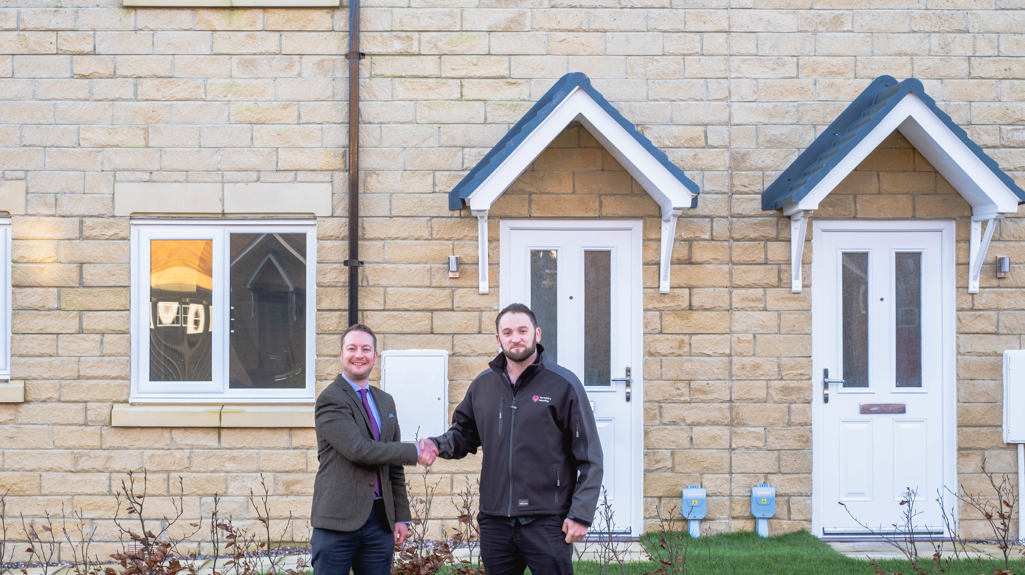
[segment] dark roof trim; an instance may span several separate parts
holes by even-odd
[[[921,82],[913,77],[900,82],[889,76],[881,76],[872,82],[762,194],[762,206],[764,210],[773,210],[797,203],[806,197],[825,176],[847,157],[876,126],[909,94],[913,94],[923,102],[930,112],[1000,180],[1018,199],[1019,204],[1025,202],[1025,193],[956,123],[927,95]]]
[[[585,74],[577,72],[564,75],[552,86],[487,154],[466,175],[449,193],[449,207],[453,210],[461,209],[465,201],[533,132],[540,125],[551,115],[566,98],[576,90],[582,90],[625,130],[654,158],[693,194],[691,207],[696,206],[699,187],[671,162],[663,151],[658,148],[627,120],[593,87]]]

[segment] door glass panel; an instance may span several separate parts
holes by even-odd
[[[584,345],[585,349],[584,370],[584,384],[590,386],[611,386],[611,336],[610,332],[611,314],[611,252],[607,250],[587,250],[584,257],[585,277]]]
[[[558,336],[557,322],[558,314],[557,282],[558,278],[557,261],[558,254],[557,250],[531,250],[530,257],[530,306],[536,317],[542,332],[542,340],[545,353],[550,360],[558,362],[558,352],[557,348]]]
[[[897,253],[894,260],[895,296],[896,387],[922,387],[922,343],[921,322],[922,284],[921,253]]]
[[[305,388],[306,310],[306,233],[232,233],[230,237],[230,309],[229,388]]]
[[[842,256],[842,344],[844,387],[868,387],[868,258],[868,254],[863,252],[844,252]]]
[[[150,381],[212,381],[212,346],[211,321],[213,251],[213,240],[151,240],[150,245]]]

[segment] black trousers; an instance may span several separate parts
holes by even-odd
[[[534,575],[568,575],[573,573],[572,563],[573,545],[565,542],[565,535],[562,531],[563,517],[556,515],[538,516],[525,523],[519,519],[479,514],[481,555],[487,575],[522,575],[527,566]]]
[[[390,575],[394,546],[394,535],[387,528],[386,512],[382,501],[377,499],[365,524],[359,530],[346,532],[315,528],[311,538],[313,571],[315,575],[348,575],[351,568],[355,575]]]

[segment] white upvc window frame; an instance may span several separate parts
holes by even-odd
[[[131,321],[132,361],[130,403],[218,404],[239,403],[312,403],[315,397],[316,223],[315,219],[187,219],[183,220],[139,218],[131,222]],[[305,387],[285,389],[230,389],[229,384],[229,369],[230,339],[225,327],[229,325],[229,280],[226,271],[230,255],[229,234],[234,232],[253,233],[306,233],[306,296],[304,310],[306,316]],[[211,381],[173,382],[149,381],[150,355],[150,240],[212,239],[213,257],[211,306],[213,310],[210,320],[213,333]]]
[[[0,262],[0,307],[0,350],[0,381],[10,381],[11,375],[12,289],[12,262],[11,258],[12,250],[11,217],[0,217],[0,249],[2,249],[2,262]]]

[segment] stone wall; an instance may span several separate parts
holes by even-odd
[[[477,223],[467,210],[449,211],[447,193],[563,73],[579,72],[702,188],[698,205],[679,218],[669,294],[658,294],[658,206],[579,124],[569,127],[494,206],[492,221],[507,217],[626,217],[644,220],[645,521],[650,527],[679,503],[680,487],[700,481],[710,495],[708,528],[713,531],[753,529],[746,502],[751,485],[767,480],[777,487],[780,501],[774,531],[811,527],[811,237],[804,251],[805,291],[790,293],[789,222],[778,213],[761,211],[760,193],[878,75],[919,78],[944,110],[1013,177],[1025,170],[1025,12],[1010,2],[889,3],[886,9],[865,9],[862,2],[591,1],[415,3],[372,0],[362,5],[360,238],[362,319],[380,333],[382,349],[429,348],[449,350],[450,400],[454,404],[494,351],[493,320],[498,303],[499,242],[490,241],[491,293],[477,294]],[[8,516],[41,517],[65,504],[81,510],[112,541],[112,495],[127,470],[147,470],[150,493],[166,505],[180,475],[189,513],[209,514],[214,492],[223,496],[221,511],[252,519],[246,498],[264,475],[278,514],[307,518],[317,455],[312,427],[193,427],[187,412],[176,427],[111,426],[111,409],[128,401],[130,381],[130,218],[183,189],[183,212],[205,216],[280,213],[280,200],[245,196],[241,207],[203,202],[246,183],[329,200],[326,213],[318,213],[317,380],[325,386],[337,371],[338,335],[347,323],[347,8],[123,8],[119,0],[9,0],[0,7],[0,198],[11,214],[13,285],[12,384],[23,384],[25,401],[0,404],[0,492],[7,491]],[[1025,220],[1016,216],[1000,222],[984,266],[980,293],[966,293],[969,207],[908,143],[896,135],[877,150],[822,205],[817,218],[957,218],[959,481],[983,491],[982,459],[995,472],[1014,473],[1015,453],[1001,441],[1001,352],[1022,347],[1025,330]],[[438,481],[435,512],[452,520],[460,489],[479,464],[472,459],[437,464],[429,479]],[[994,280],[995,255],[1011,256],[1011,278]],[[447,255],[460,255],[462,277],[447,278]],[[962,527],[981,536],[983,524],[967,515]],[[142,202],[127,213],[116,204],[129,196]]]

